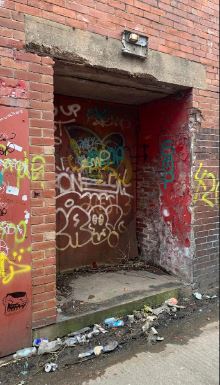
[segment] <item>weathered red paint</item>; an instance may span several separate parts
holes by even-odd
[[[135,204],[136,198],[135,171],[136,143],[136,130],[138,118],[136,109],[120,105],[61,96],[56,96],[55,101],[56,110],[55,117],[57,129],[55,134],[56,138],[57,206],[57,245],[60,271],[83,265],[117,262],[126,258],[137,255],[136,238]]]
[[[29,149],[28,116],[27,112],[22,109],[15,108],[1,107],[0,112],[0,221],[0,326],[0,356],[4,356],[13,352],[17,349],[31,345],[31,255],[30,248],[31,244],[30,235],[30,173],[28,165],[29,157]]]
[[[147,150],[147,163],[155,168],[155,188],[159,182],[160,208],[161,221],[165,225],[158,229],[158,236],[162,245],[164,244],[167,250],[160,246],[160,250],[161,254],[158,258],[158,263],[170,269],[174,272],[178,272],[182,267],[183,260],[189,258],[189,250],[191,243],[191,213],[190,209],[191,201],[190,181],[191,175],[190,141],[188,120],[191,103],[190,95],[185,95],[168,97],[148,104],[141,107],[141,129],[139,137],[139,151],[143,155],[139,158],[144,159],[143,148],[143,144]],[[174,254],[177,249],[178,256]]]
[[[1,80],[0,78],[0,97],[5,96],[15,98],[27,98],[27,87],[25,83],[26,82],[22,80],[16,81],[15,82],[13,78],[13,83],[9,83],[11,82],[7,79],[8,80]]]

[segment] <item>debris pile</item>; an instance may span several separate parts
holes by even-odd
[[[170,298],[164,302],[160,307],[153,308],[146,304],[141,310],[136,310],[124,317],[111,317],[104,320],[102,324],[97,324],[69,333],[66,337],[57,339],[49,342],[48,338],[38,338],[33,341],[33,347],[28,348],[17,351],[13,358],[17,361],[23,359],[27,360],[33,356],[44,357],[44,362],[41,368],[47,373],[54,372],[62,367],[61,358],[63,353],[66,348],[71,362],[81,362],[113,352],[122,347],[125,335],[141,336],[144,341],[146,340],[146,345],[151,345],[164,341],[164,337],[160,335],[160,327],[165,324],[165,320],[178,318],[177,312],[187,307],[179,305],[177,298]],[[193,295],[196,302],[203,299],[210,300],[218,296],[201,295],[196,291]]]

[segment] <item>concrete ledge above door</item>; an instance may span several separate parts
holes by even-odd
[[[206,89],[206,69],[202,64],[174,56],[149,49],[146,60],[130,56],[127,56],[122,53],[122,42],[116,39],[103,36],[87,31],[80,30],[41,18],[25,15],[25,33],[26,49],[29,51],[68,61],[77,64],[82,64],[108,71],[129,75],[134,77],[145,78],[149,81],[173,84],[184,87]]]

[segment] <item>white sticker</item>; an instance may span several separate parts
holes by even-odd
[[[26,210],[24,211],[25,215],[25,222],[27,225],[30,218],[30,213]]]
[[[22,152],[23,148],[22,147],[17,145],[13,143],[8,142],[7,145],[8,146],[12,148],[17,151]]]
[[[7,194],[18,196],[19,194],[19,188],[11,186],[7,186],[6,191]]]
[[[22,201],[27,201],[27,195],[23,195],[22,197]]]

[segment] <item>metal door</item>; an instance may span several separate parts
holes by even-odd
[[[136,227],[136,130],[138,123],[138,115],[135,107],[62,96],[55,96],[55,117],[57,129],[55,134],[56,142],[57,202],[57,251],[60,270],[65,270],[80,266],[123,262],[137,255]]]
[[[0,112],[0,327],[0,357],[5,356],[20,348],[31,345],[31,251],[30,228],[30,187],[29,150],[28,113],[22,109],[5,107],[1,107]]]

